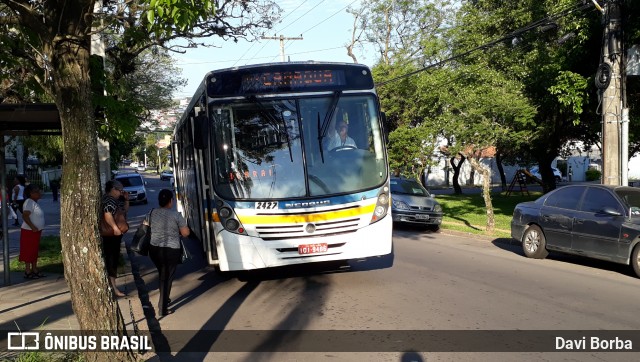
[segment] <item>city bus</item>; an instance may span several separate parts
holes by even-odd
[[[389,169],[385,145],[386,131],[370,68],[357,64],[313,62],[309,61],[253,65],[210,71],[204,78],[175,128],[171,143],[178,208],[201,243],[209,263],[221,271],[242,271],[297,264],[356,259],[392,255],[392,219],[390,213]]]

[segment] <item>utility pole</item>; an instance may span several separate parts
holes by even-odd
[[[274,40],[279,40],[280,42],[280,48],[281,62],[285,62],[284,41],[287,40],[303,40],[302,34],[298,37],[285,37],[282,35],[278,36],[280,37],[272,36],[274,37],[268,37],[262,36],[261,39]]]
[[[603,166],[602,183],[608,185],[627,185],[627,158],[623,155],[629,152],[623,152],[623,147],[628,147],[628,133],[623,132],[628,126],[623,128],[623,111],[624,71],[622,67],[623,62],[621,13],[619,0],[610,0],[605,3],[605,25],[602,63],[598,72],[606,87],[603,94],[602,105],[603,118],[602,123],[602,134],[603,152],[602,156]]]

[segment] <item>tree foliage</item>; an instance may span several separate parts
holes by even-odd
[[[389,134],[389,147],[388,147],[390,167],[392,173],[396,173],[405,175],[409,175],[416,180],[421,181],[420,175],[424,174],[424,170],[433,163],[431,155],[434,153],[434,150],[437,145],[436,138],[437,133],[430,129],[425,125],[420,125],[416,127],[401,127],[397,129]]]
[[[352,47],[358,42],[366,42],[373,45],[378,51],[380,63],[387,65],[406,64],[410,63],[424,65],[439,58],[444,47],[445,42],[442,36],[447,25],[448,15],[453,6],[451,1],[440,1],[436,2],[425,0],[374,0],[363,2],[359,8],[352,8],[348,10],[355,18],[353,34],[365,33],[363,37],[352,37]]]
[[[584,126],[594,123],[595,112],[586,112],[587,109],[595,109],[596,104],[591,80],[598,63],[601,35],[598,15],[592,9],[592,4],[583,4],[572,0],[503,2],[495,0],[477,0],[463,3],[457,26],[464,31],[453,31],[453,46],[460,51],[476,47],[489,40],[504,38],[506,40],[483,52],[478,52],[460,61],[470,65],[478,64],[499,72],[504,76],[518,82],[525,96],[536,109],[534,120],[523,130],[529,133],[528,142],[509,146],[517,148],[508,152],[536,160],[539,164],[546,191],[555,188],[555,181],[549,165],[559,155],[564,145],[573,139],[590,137],[591,128]]]

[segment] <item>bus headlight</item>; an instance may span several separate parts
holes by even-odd
[[[225,223],[225,228],[230,231],[235,231],[239,228],[240,224],[237,220],[233,219],[228,219]]]
[[[386,184],[380,191],[377,198],[376,206],[373,213],[370,223],[371,224],[376,222],[383,218],[388,213],[389,205],[389,188]]]
[[[220,217],[225,219],[231,216],[231,211],[228,207],[224,207],[219,210],[219,215]]]
[[[218,214],[219,220],[222,225],[227,231],[232,232],[238,234],[246,235],[248,234],[231,207],[225,202],[221,200],[217,200],[216,204],[218,207]]]

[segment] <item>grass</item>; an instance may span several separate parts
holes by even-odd
[[[48,235],[41,237],[38,261],[38,269],[46,274],[47,273],[63,274],[63,267],[60,240],[59,236]],[[24,272],[25,264],[18,261],[18,258],[14,258],[10,264],[10,270]]]
[[[61,244],[59,236],[49,235],[41,237],[37,267],[39,271],[41,271],[45,273],[64,274],[64,268],[62,260],[61,248]],[[24,272],[25,268],[25,264],[23,262],[19,262],[18,258],[13,258],[10,263],[10,270],[15,271]],[[120,255],[118,266],[119,266],[119,273],[122,273],[125,262],[124,257]]]
[[[447,229],[470,233],[474,234],[508,238],[510,237],[510,226],[511,220],[515,206],[521,202],[534,200],[541,196],[542,192],[530,192],[530,195],[524,195],[517,193],[507,196],[503,193],[494,193],[491,195],[495,218],[495,233],[489,233],[485,231],[487,220],[486,209],[484,201],[481,194],[441,195],[437,195],[436,200],[442,205],[444,215],[441,229]]]
[[[17,358],[11,360],[9,359],[3,359],[0,361],[27,362],[80,362],[84,361],[82,354],[78,352],[54,352],[56,353],[49,352],[31,351],[29,352],[21,352]]]

